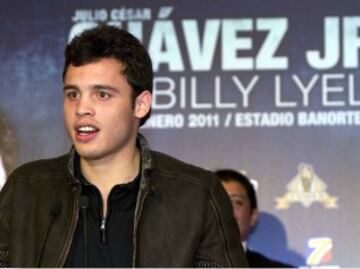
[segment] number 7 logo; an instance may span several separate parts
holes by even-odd
[[[307,264],[311,266],[322,264],[332,260],[332,251],[333,243],[332,245],[332,240],[333,239],[324,237],[325,238],[314,238],[309,240],[308,243],[309,248],[313,249],[307,259]]]

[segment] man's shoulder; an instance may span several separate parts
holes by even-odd
[[[262,254],[255,251],[247,250],[249,251],[246,251],[247,260],[248,260],[250,267],[254,267],[263,268],[265,267],[270,268],[293,268],[294,266],[280,262],[280,261],[273,260],[269,258]]]
[[[151,151],[154,158],[156,170],[162,174],[171,177],[186,179],[194,183],[202,185],[208,185],[215,181],[218,181],[214,173],[192,164],[187,163],[164,153],[155,151]]]
[[[20,166],[14,170],[10,177],[17,178],[48,177],[46,176],[52,175],[50,176],[64,175],[69,158],[67,154],[52,158],[42,159],[29,162],[24,164]]]

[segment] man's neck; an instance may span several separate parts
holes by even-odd
[[[135,179],[139,172],[140,162],[140,153],[134,144],[134,147],[122,152],[109,157],[98,160],[91,160],[85,159],[80,157],[80,163],[81,171],[87,180],[96,186],[100,191],[104,199],[106,200],[109,193],[114,186],[120,184],[124,184],[129,182]]]

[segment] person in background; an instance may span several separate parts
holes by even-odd
[[[36,161],[23,165],[11,174],[0,195],[0,266],[11,267],[246,267],[247,263],[241,243],[237,240],[239,232],[232,214],[231,203],[216,176],[211,172],[175,159],[165,154],[152,151],[146,139],[139,132],[139,128],[150,115],[152,100],[153,71],[150,56],[139,40],[126,31],[113,26],[101,25],[77,35],[68,45],[65,51],[65,64],[63,70],[63,110],[65,126],[73,146],[67,154],[56,158]]]
[[[14,167],[15,160],[16,156],[16,149],[14,136],[12,130],[9,125],[4,116],[0,111],[0,190],[1,190],[6,180],[7,175],[11,172]]]
[[[257,268],[291,268],[294,266],[273,260],[257,252],[251,250],[247,247],[247,243],[251,230],[255,227],[258,220],[259,212],[257,204],[256,192],[252,184],[248,178],[242,174],[236,171],[228,169],[223,169],[215,171],[215,173],[219,178],[231,201],[233,206],[233,213],[238,225],[240,231],[242,244],[245,250],[246,256],[250,267]]]

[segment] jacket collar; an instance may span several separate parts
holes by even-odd
[[[150,146],[145,138],[142,134],[138,133],[137,138],[136,144],[140,151],[141,157],[141,172],[140,190],[150,190],[150,180],[149,178],[152,171],[155,167],[155,161],[151,153]],[[68,160],[67,171],[70,175],[70,184],[74,184],[76,185],[80,184],[80,180],[75,177],[75,158],[77,154],[74,146],[72,146],[68,155]]]
[[[137,146],[139,147],[141,155],[141,173],[140,190],[145,191],[145,190],[149,191],[151,187],[151,192],[154,188],[150,186],[150,176],[151,172],[155,169],[155,161],[152,155],[150,147],[147,141],[143,135],[139,133],[138,132],[137,139]]]

